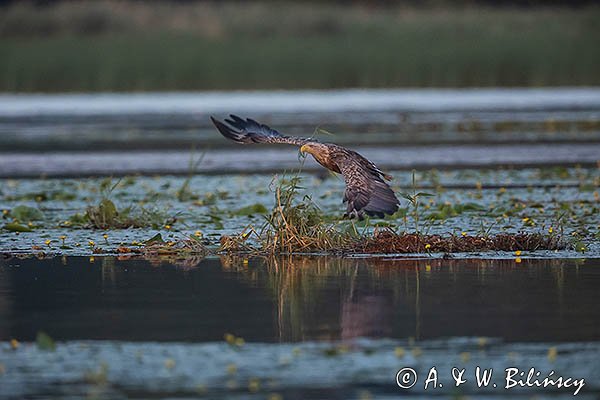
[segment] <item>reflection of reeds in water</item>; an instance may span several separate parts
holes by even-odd
[[[289,256],[277,258],[273,257],[265,259],[265,270],[268,275],[268,282],[267,286],[271,288],[276,299],[277,328],[281,340],[301,340],[318,338],[328,340],[344,339],[363,336],[387,336],[391,333],[390,324],[391,297],[380,294],[378,288],[386,281],[379,278],[380,272],[376,269],[364,268],[364,260],[358,259],[319,257],[299,257]],[[336,280],[332,290],[331,280]]]
[[[498,289],[505,287],[504,277],[514,279],[516,269],[526,273],[517,275],[527,279],[526,283],[545,285],[548,300],[556,299],[559,303],[565,279],[564,260],[524,260],[520,263],[510,260],[457,259],[453,260],[435,259],[342,258],[315,256],[285,256],[251,260],[250,279],[264,281],[274,297],[274,323],[280,339],[285,341],[349,339],[359,337],[412,337],[416,339],[432,335],[432,310],[444,309],[445,304],[437,304],[448,295],[447,290],[454,291],[466,302],[478,301],[478,297],[468,298],[468,292],[478,287],[487,286]],[[228,257],[230,268],[238,267],[248,269],[241,260]],[[554,288],[543,283],[550,275],[557,282]],[[446,291],[440,298],[439,287]],[[506,299],[501,297],[499,304]]]
[[[326,332],[325,336],[317,335],[322,339],[336,339],[328,335],[339,330],[338,326],[331,326],[333,318],[327,318],[328,314],[333,317],[339,309],[340,296],[349,291],[348,282],[353,270],[351,266],[339,259],[331,259],[319,257],[304,257],[298,258],[289,256],[281,258],[270,258],[266,265],[268,273],[268,284],[276,298],[277,327],[281,340],[306,340],[305,330]],[[327,277],[335,277],[339,282],[339,293],[327,292]],[[314,332],[309,336],[314,338]],[[320,317],[325,317],[321,322]]]

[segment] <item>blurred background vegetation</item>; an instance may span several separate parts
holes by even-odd
[[[332,1],[293,2],[277,1],[176,1],[114,1],[0,1],[0,92],[116,91],[377,87],[446,87],[600,85],[600,6],[588,1],[366,1],[362,2]]]

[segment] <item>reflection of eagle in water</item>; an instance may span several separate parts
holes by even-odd
[[[392,190],[385,181],[393,178],[384,173],[371,162],[356,152],[331,143],[321,143],[315,140],[307,138],[285,136],[266,125],[257,122],[249,118],[245,120],[232,114],[229,119],[225,119],[226,124],[211,117],[212,121],[222,135],[236,142],[244,144],[253,143],[279,143],[300,146],[301,153],[310,153],[317,162],[329,170],[342,174],[346,184],[346,189],[343,200],[347,205],[347,212],[344,216],[363,218],[365,213],[370,216],[384,217],[385,214],[392,214],[397,211],[399,201]]]

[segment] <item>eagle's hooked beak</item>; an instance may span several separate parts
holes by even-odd
[[[302,155],[304,155],[309,152],[308,149],[309,149],[308,145],[305,144],[300,147],[300,153],[301,151]]]

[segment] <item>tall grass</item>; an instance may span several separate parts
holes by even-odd
[[[284,178],[278,182],[275,191],[276,205],[266,219],[266,223],[261,230],[260,234],[262,251],[269,254],[292,253],[304,252],[341,250],[347,247],[354,241],[358,239],[358,235],[351,231],[341,231],[337,225],[324,222],[323,214],[310,197],[305,196],[299,201],[298,191],[300,180],[300,176],[294,176],[288,179]]]
[[[160,14],[161,6],[141,3],[106,3],[106,9],[96,7],[91,18],[79,7],[73,21],[33,9],[5,12],[0,20],[0,91],[119,91],[224,89],[428,86],[456,87],[475,86],[600,85],[600,8],[564,9],[497,9],[481,8],[424,10],[400,8],[368,9],[358,6],[276,3],[181,5]],[[79,4],[59,3],[62,13]],[[130,24],[121,23],[125,15],[131,15]],[[85,25],[86,18],[94,23]]]

